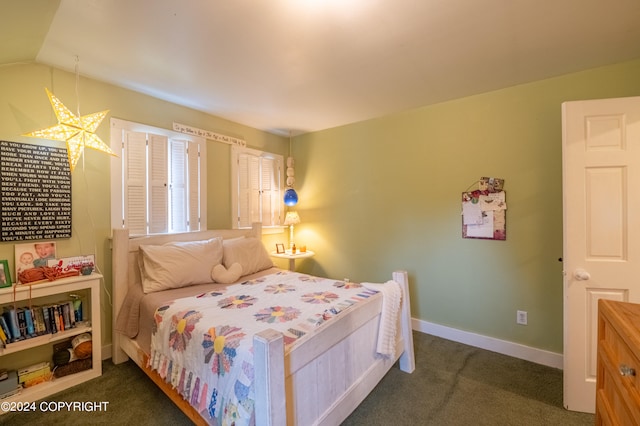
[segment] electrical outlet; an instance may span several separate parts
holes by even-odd
[[[517,312],[517,324],[523,325],[527,325],[528,321],[528,316],[527,311],[523,311],[519,310]]]

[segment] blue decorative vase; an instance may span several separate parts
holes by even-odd
[[[285,191],[284,196],[284,201],[285,205],[289,206],[293,206],[297,204],[298,200],[298,196],[296,192],[293,188],[289,188]]]

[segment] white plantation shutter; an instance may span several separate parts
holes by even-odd
[[[237,174],[236,174],[238,182],[237,187],[238,194],[237,211],[237,223],[240,228],[251,226],[251,219],[250,215],[251,201],[250,187],[249,183],[250,177],[250,171],[249,173],[250,166],[249,162],[250,156],[244,154],[238,155],[237,164]]]
[[[128,227],[131,235],[139,235],[206,230],[206,139],[111,118],[111,147],[122,160],[112,162],[111,172],[112,198],[112,226],[117,227]]]
[[[148,136],[148,154],[149,170],[148,174],[149,196],[148,208],[149,224],[149,233],[153,234],[158,233],[164,233],[168,232],[168,189],[167,185],[168,179],[167,163],[168,159],[168,137],[150,134]]]
[[[250,205],[250,211],[249,215],[251,222],[261,222],[260,200],[261,202],[260,191],[261,178],[260,171],[260,157],[249,156],[249,179]]]
[[[188,206],[186,198],[187,188],[187,165],[186,161],[187,155],[187,145],[186,141],[182,141],[172,140],[171,146],[170,179],[171,179],[170,188],[171,231],[175,232],[183,232],[187,230],[187,213]]]
[[[188,207],[189,205],[188,223],[189,231],[200,231],[200,177],[201,173],[200,166],[200,153],[199,144],[193,143],[188,143],[188,150],[187,162],[188,166]]]
[[[147,223],[146,210],[147,199],[146,192],[146,134],[126,131],[123,136],[122,150],[123,172],[123,226],[128,227],[132,235],[146,234]]]
[[[274,202],[274,193],[279,193],[276,180],[276,161],[271,158],[261,158],[261,200],[262,212],[261,221],[264,226],[273,226],[277,224],[276,222],[278,218],[274,216],[277,212],[277,206]]]
[[[239,227],[250,227],[253,222],[261,222],[260,215],[260,159],[254,155],[242,154],[238,158],[238,202],[239,206],[238,215],[238,223]]]
[[[234,159],[232,166],[235,182],[233,213],[237,221],[236,226],[240,228],[250,227],[253,222],[261,222],[264,227],[280,225],[280,218],[282,207],[280,184],[280,176],[282,168],[282,157],[277,155],[250,149],[233,147],[232,152],[232,159]]]

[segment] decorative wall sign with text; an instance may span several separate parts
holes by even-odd
[[[71,178],[66,149],[30,144],[0,141],[0,241],[16,241],[70,238],[72,213],[71,202]]]
[[[182,124],[174,122],[173,125],[173,130],[179,132],[196,136],[203,137],[207,139],[232,145],[236,145],[242,147],[246,147],[246,141],[242,139],[232,137],[216,133],[211,131],[200,129]]]

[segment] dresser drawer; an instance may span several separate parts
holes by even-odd
[[[625,425],[640,424],[640,409],[632,396],[636,392],[633,386],[629,386],[629,380],[618,372],[618,364],[612,361],[611,356],[611,352],[605,346],[601,346],[599,350],[599,357],[601,369],[598,378],[598,388],[596,398],[596,409],[604,425]]]
[[[605,347],[609,352],[613,366],[617,368],[617,373],[622,377],[623,381],[636,396],[640,399],[640,361],[615,329],[608,324],[604,339]]]
[[[640,349],[638,337],[640,330],[635,321],[640,317],[640,306],[626,303],[606,301],[601,300],[600,308],[598,338],[598,364],[596,406],[596,424],[629,425],[633,424],[640,425]]]

